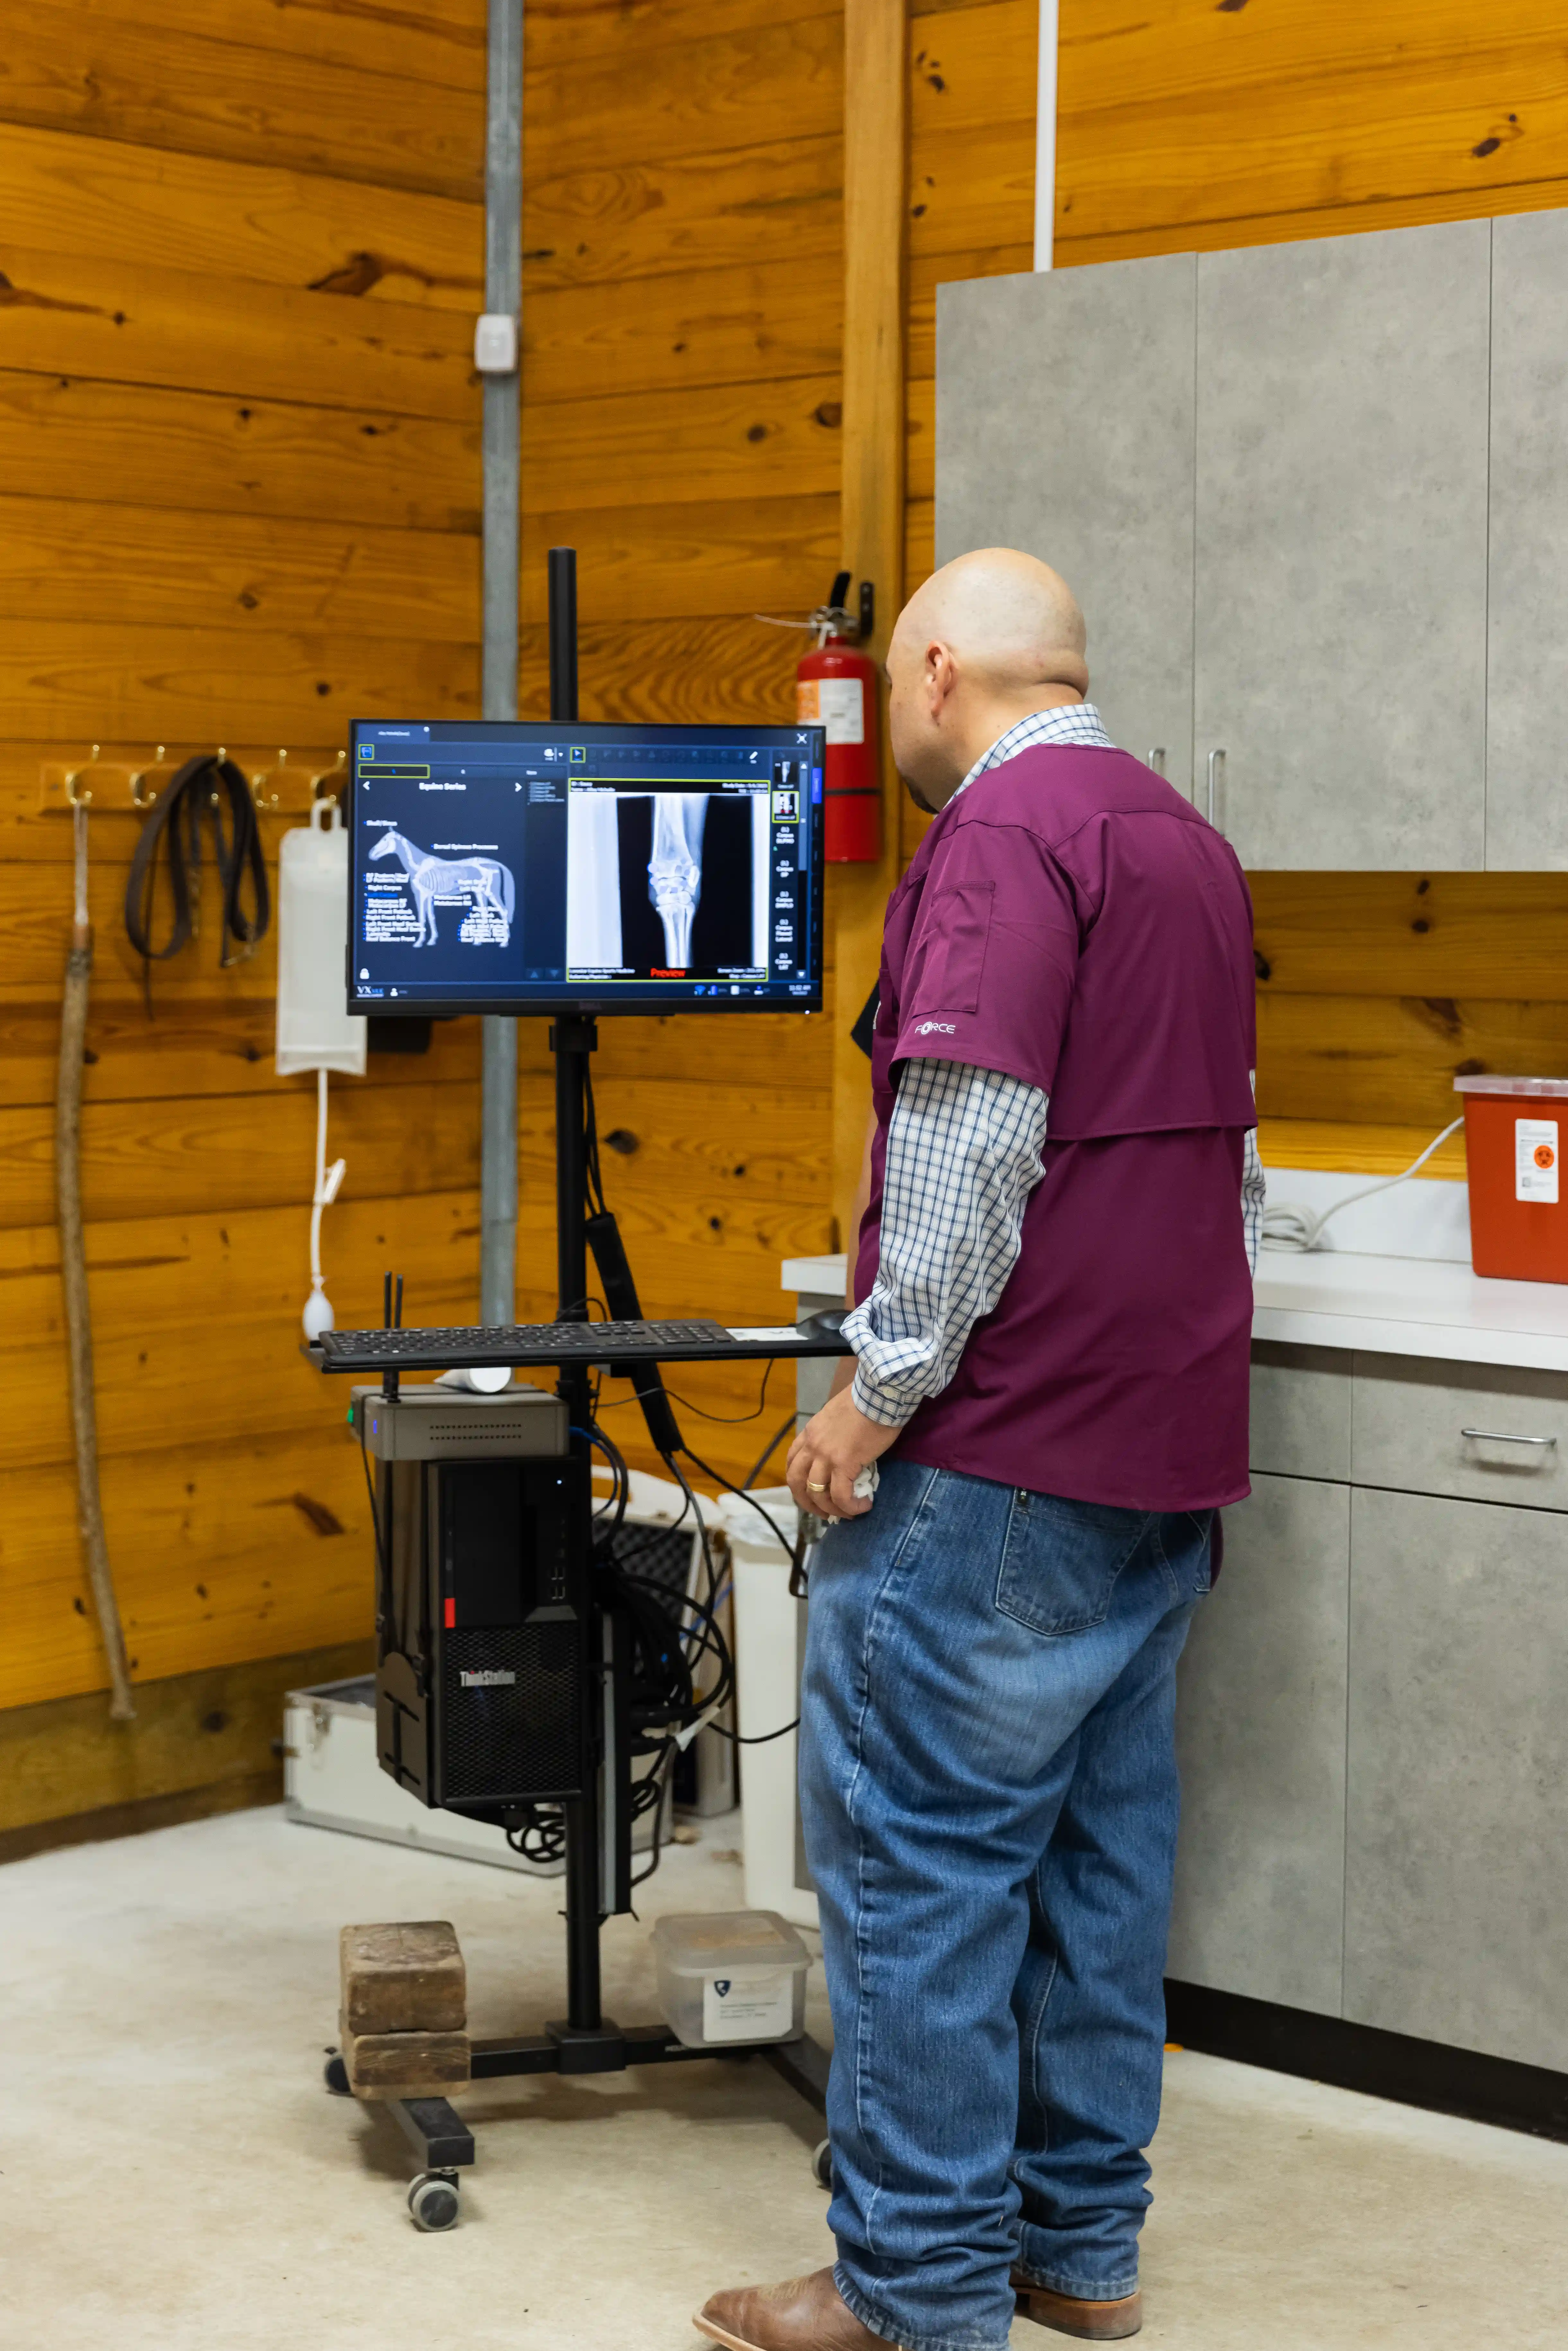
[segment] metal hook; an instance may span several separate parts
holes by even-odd
[[[282,804],[282,795],[276,783],[285,779],[285,772],[288,753],[287,747],[280,747],[277,753],[276,768],[257,770],[250,778],[254,799],[258,809],[268,812],[277,811]]]
[[[333,797],[345,780],[347,751],[340,748],[337,753],[333,768],[311,776],[311,799],[313,803],[320,799]],[[322,785],[332,787],[329,791],[322,791]]]
[[[100,745],[95,741],[91,747],[90,758],[81,768],[66,772],[65,789],[68,800],[73,808],[84,808],[91,803],[92,794],[90,788],[84,791],[79,789],[82,776],[99,760]]]
[[[135,807],[140,810],[149,810],[156,803],[157,792],[148,793],[145,789],[147,775],[147,768],[133,770],[129,780],[130,796]],[[156,747],[156,756],[152,765],[162,765],[165,757],[165,746],[160,743]]]

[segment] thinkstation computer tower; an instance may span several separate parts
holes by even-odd
[[[587,1460],[569,1453],[566,1405],[542,1391],[520,1386],[491,1397],[434,1385],[404,1386],[393,1396],[374,1386],[354,1390],[351,1424],[371,1468],[377,1502],[377,1747],[381,1767],[424,1804],[498,1822],[518,1807],[584,1794],[594,1782],[588,1577],[591,1495]]]

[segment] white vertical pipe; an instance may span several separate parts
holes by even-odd
[[[486,719],[516,719],[518,647],[520,425],[520,372],[484,375],[482,438],[483,509],[482,706]],[[523,40],[523,0],[489,0],[486,188],[486,228],[485,309],[519,317]],[[480,1315],[487,1325],[516,1321],[517,1140],[517,1021],[492,1016],[482,1022]]]
[[[1053,247],[1058,82],[1059,0],[1040,0],[1037,86],[1037,128],[1033,268],[1037,271],[1050,270],[1053,264]]]

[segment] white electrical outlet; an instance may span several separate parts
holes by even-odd
[[[486,313],[479,316],[476,322],[474,352],[476,370],[486,374],[508,374],[516,372],[517,364],[517,323],[514,315],[504,313]]]

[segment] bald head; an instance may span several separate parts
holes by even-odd
[[[915,593],[898,618],[889,648],[890,734],[895,763],[917,803],[931,810],[944,806],[969,769],[1008,727],[1035,710],[1080,701],[1089,686],[1083,618],[1069,587],[1048,565],[1016,549],[990,549],[965,555],[937,570]]]
[[[1038,686],[1071,688],[1079,697],[1086,692],[1085,631],[1082,614],[1066,581],[1040,559],[1011,549],[987,549],[963,556],[938,569],[915,594],[899,618],[894,635],[945,643],[970,674],[1003,691],[1029,691]]]

